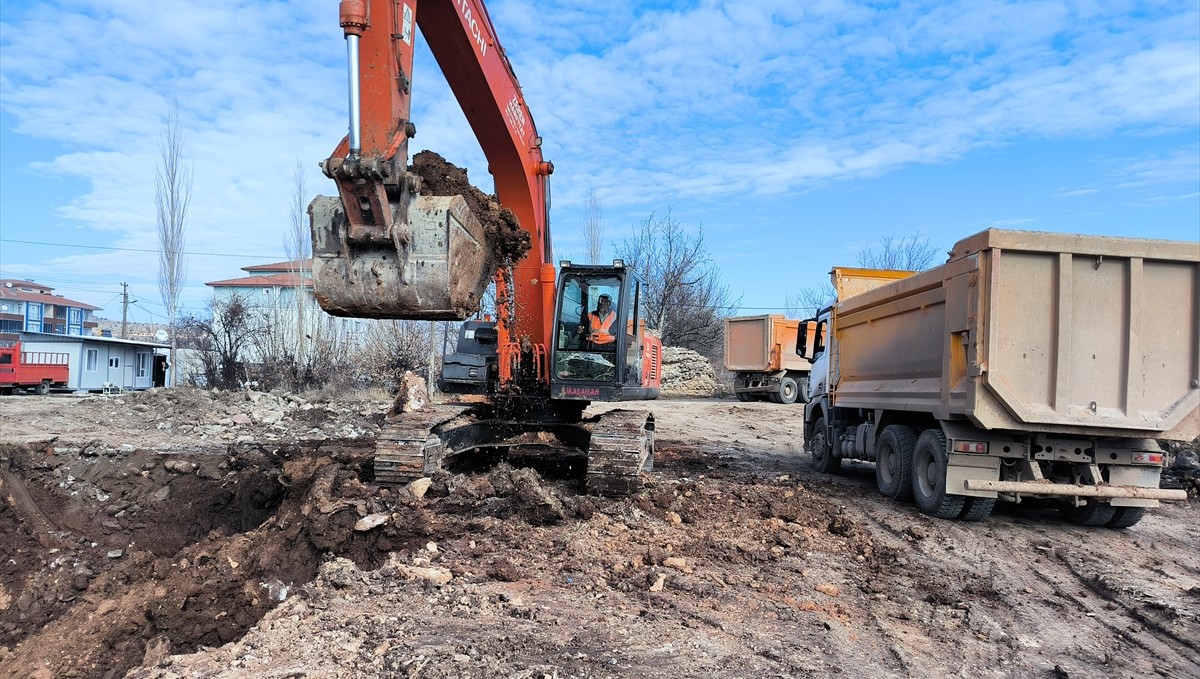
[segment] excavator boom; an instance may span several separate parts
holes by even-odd
[[[547,210],[547,179],[554,166],[542,158],[541,142],[517,80],[483,5],[475,0],[343,0],[339,18],[348,44],[350,132],[321,168],[338,184],[338,199],[318,199],[310,207],[314,244],[314,280],[319,301],[330,313],[355,317],[463,320],[475,312],[488,283],[496,279],[502,299],[535,300],[502,323],[505,344],[518,339],[544,345],[549,329],[548,309],[555,293]],[[451,197],[422,196],[421,180],[408,169],[409,141],[417,132],[410,118],[415,28],[419,28],[460,104],[489,163],[499,204],[512,211],[531,243],[528,256],[514,257],[511,238],[504,237]],[[497,270],[510,264],[509,275],[497,277]]]

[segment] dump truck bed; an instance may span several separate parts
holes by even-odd
[[[1200,243],[990,230],[958,242],[945,265],[854,296],[842,296],[835,310],[838,354],[832,357],[833,400],[838,407],[924,411],[943,419],[964,416],[980,428],[1189,440],[1200,434]]]
[[[785,370],[808,371],[812,365],[806,360],[796,355],[795,350],[799,321],[785,318],[782,314],[730,317],[725,320],[724,347],[724,361],[727,369],[733,371],[763,372]]]

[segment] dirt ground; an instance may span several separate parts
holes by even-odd
[[[816,474],[802,450],[799,407],[725,400],[669,400],[629,406],[656,412],[658,461],[647,490],[625,500],[586,496],[572,474],[512,467],[439,475],[423,496],[370,483],[370,453],[387,401],[311,402],[262,394],[161,390],[116,397],[0,397],[0,677],[537,677],[1200,677],[1200,511],[1195,500],[1164,506],[1128,530],[1086,529],[1061,521],[1054,512],[1002,508],[981,524],[935,520],[877,495],[870,466],[850,466],[837,477]]]

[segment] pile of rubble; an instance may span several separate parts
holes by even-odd
[[[710,361],[700,354],[690,349],[675,347],[665,347],[663,354],[663,367],[662,392],[664,396],[705,398],[722,395],[727,389],[717,380],[715,371]]]

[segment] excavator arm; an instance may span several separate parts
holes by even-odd
[[[310,207],[314,244],[314,275],[318,299],[326,310],[339,315],[382,318],[465,319],[474,313],[488,281],[498,282],[501,345],[544,346],[549,336],[555,286],[548,222],[548,177],[554,166],[543,159],[540,139],[515,75],[483,5],[477,0],[342,0],[339,20],[346,36],[349,70],[349,133],[321,168],[338,185],[338,199],[318,198]],[[409,141],[416,133],[411,114],[415,27],[419,27],[458,101],[488,161],[499,203],[513,212],[531,240],[530,252],[518,262],[506,262],[502,243],[469,212],[461,198],[420,196],[420,179],[408,171]]]

